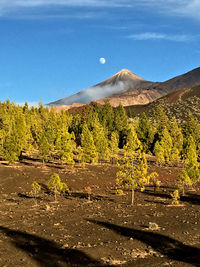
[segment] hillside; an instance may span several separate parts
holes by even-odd
[[[159,105],[163,107],[167,115],[171,118],[175,115],[179,120],[184,120],[188,117],[188,112],[190,111],[194,114],[200,119],[200,109],[199,111],[200,103],[200,85],[189,89],[182,89],[175,92],[173,92],[153,102],[146,105],[139,105],[126,107],[126,109],[129,113],[131,112],[136,114],[140,114],[141,112],[145,112],[151,116],[152,113],[153,115],[153,110]]]

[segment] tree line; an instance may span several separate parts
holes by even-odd
[[[125,171],[133,169],[133,160],[130,159],[135,157],[135,152],[141,160],[140,176],[146,177],[148,181],[146,161],[144,154],[155,155],[159,164],[174,164],[184,163],[185,167],[180,174],[178,179],[182,187],[183,193],[185,185],[191,185],[200,180],[198,159],[200,155],[200,123],[197,118],[190,113],[187,121],[179,123],[174,116],[171,120],[166,116],[163,108],[158,106],[150,118],[145,112],[138,117],[132,118],[128,118],[125,110],[121,104],[114,109],[107,101],[101,108],[97,105],[86,105],[80,113],[75,114],[71,114],[67,111],[56,112],[53,107],[48,109],[40,103],[39,108],[33,107],[29,108],[27,102],[23,107],[15,104],[8,100],[0,104],[0,159],[8,161],[10,163],[21,160],[25,154],[35,155],[43,160],[43,162],[50,160],[59,160],[67,164],[83,163],[94,163],[100,161],[121,162],[122,170],[121,177],[123,177],[123,164],[126,164]],[[122,149],[124,157],[118,161],[119,149]],[[125,183],[127,176],[125,178],[121,180],[121,184]],[[137,183],[142,185],[142,180],[138,180]],[[119,173],[118,182],[121,179]]]
[[[118,153],[118,149],[123,149],[128,143],[132,142],[136,144],[140,142],[143,152],[147,154],[155,155],[159,163],[168,163],[175,164],[189,157],[199,157],[200,153],[200,122],[191,114],[189,114],[189,120],[179,124],[174,116],[171,121],[166,115],[162,107],[158,106],[150,118],[144,113],[133,119],[129,119],[124,108],[120,105],[114,109],[108,101],[101,107],[94,105],[86,105],[84,109],[78,114],[71,114],[67,111],[56,112],[53,108],[47,108],[40,104],[38,108],[34,107],[29,108],[27,103],[22,107],[8,101],[0,104],[0,156],[2,160],[6,160],[10,162],[19,161],[23,153],[38,152],[38,156],[45,161],[51,158],[59,159],[68,164],[74,164],[74,160],[86,162],[94,162],[113,159]]]

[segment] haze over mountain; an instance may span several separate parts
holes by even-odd
[[[139,88],[145,88],[151,85],[153,83],[152,82],[147,81],[131,72],[131,71],[124,69],[123,69],[108,79],[94,86],[88,88],[78,93],[51,103],[48,104],[51,105],[70,105],[74,103],[88,104],[89,103],[93,101],[107,97],[113,96],[113,95],[125,92],[129,90],[135,90]]]
[[[96,85],[91,87],[71,96],[64,98],[54,102],[49,103],[49,105],[57,106],[70,105],[75,104],[73,103],[87,104],[94,101],[100,104],[104,104],[107,99],[115,108],[120,103],[125,106],[138,105],[143,105],[152,102],[157,99],[171,92],[176,91],[180,89],[186,88],[190,88],[200,84],[200,67],[187,73],[173,78],[164,82],[155,82],[147,81],[128,70],[124,69],[119,72],[108,79]]]

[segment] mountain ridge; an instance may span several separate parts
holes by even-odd
[[[90,103],[95,102],[102,105],[105,101],[109,101],[112,106],[115,107],[121,103],[124,106],[138,105],[142,105],[147,104],[154,101],[159,98],[171,92],[179,90],[179,89],[188,88],[199,85],[200,83],[200,66],[190,71],[172,78],[164,82],[156,82],[148,81],[138,76],[134,73],[127,69],[123,69],[104,81],[68,97],[50,103],[47,105],[60,106],[69,106],[65,109],[69,109],[71,104],[77,103],[81,105]]]

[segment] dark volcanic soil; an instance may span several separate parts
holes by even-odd
[[[156,194],[152,187],[148,187],[144,193],[136,192],[135,206],[130,206],[130,192],[126,191],[123,196],[114,195],[114,189],[117,167],[110,165],[87,165],[84,169],[77,166],[73,168],[50,164],[44,167],[39,161],[25,161],[12,166],[0,165],[0,266],[54,266],[58,267],[65,266],[194,266],[200,266],[200,190],[188,191],[179,206],[171,206],[169,194],[174,190],[174,181],[181,169],[177,168],[154,166],[150,169],[158,171],[163,184]],[[53,197],[49,192],[47,186],[50,175],[54,172],[58,173],[71,189],[71,195],[66,197],[60,195],[56,204]],[[31,184],[35,180],[42,185],[42,191],[36,205],[35,200],[30,197]],[[87,200],[86,186],[92,187],[91,201]],[[152,223],[156,223],[159,227],[154,229]]]

